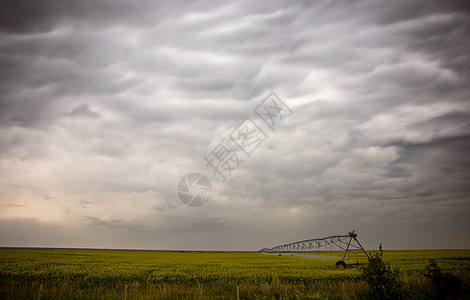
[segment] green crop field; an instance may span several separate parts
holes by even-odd
[[[136,299],[179,299],[183,298],[200,299],[212,298],[221,299],[322,299],[349,299],[366,298],[368,286],[361,277],[361,266],[349,267],[345,269],[337,269],[335,265],[340,253],[322,253],[270,255],[257,253],[168,252],[88,250],[10,249],[0,249],[0,299],[55,299],[59,298],[74,299],[81,298]],[[427,250],[425,251],[384,251],[384,260],[400,270],[402,280],[406,289],[410,291],[410,298],[426,299],[425,294],[431,283],[423,274],[429,259],[434,258],[443,271],[452,273],[468,285],[470,270],[470,250]],[[365,257],[359,253],[353,253],[350,262],[366,262]],[[468,291],[464,295],[462,299],[468,299]]]

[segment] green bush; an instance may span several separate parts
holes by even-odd
[[[442,272],[437,263],[434,259],[430,259],[428,264],[424,272],[424,276],[425,276],[431,280],[433,287],[431,298],[434,299],[458,299],[463,292],[462,282],[459,278],[450,273],[446,272]]]
[[[380,246],[380,251],[368,257],[368,265],[362,269],[362,276],[368,285],[369,287],[369,297],[372,299],[405,299],[407,296],[400,279],[400,273],[398,269],[393,269],[389,263],[384,262],[382,247]]]

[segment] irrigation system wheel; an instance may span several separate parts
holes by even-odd
[[[336,267],[342,269],[346,268],[347,266],[345,262],[341,260],[340,260],[336,262]]]

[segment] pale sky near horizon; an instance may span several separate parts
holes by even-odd
[[[0,20],[0,246],[73,247],[208,250],[256,250],[298,240],[346,233],[355,228],[360,242],[368,249],[377,249],[380,242],[388,249],[470,248],[470,5],[465,1],[336,1],[332,0],[310,1],[177,1],[3,0]],[[273,131],[263,127],[269,137],[248,156],[238,152],[244,161],[223,181],[206,166],[205,158],[247,117],[259,123],[254,110],[273,90],[292,111]],[[202,207],[188,207],[179,200],[176,189],[183,175],[194,172],[206,174],[212,185],[211,197]]]

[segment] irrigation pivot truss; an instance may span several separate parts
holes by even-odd
[[[345,235],[338,235],[321,238],[317,238],[305,240],[277,246],[270,248],[265,248],[259,251],[261,252],[268,253],[305,253],[318,251],[318,249],[329,249],[331,253],[333,247],[340,251],[344,251],[343,259],[336,263],[336,267],[346,267],[346,265],[352,265],[354,264],[346,264],[344,260],[349,251],[361,251],[368,257],[368,255],[358,240],[357,235],[354,230]]]

